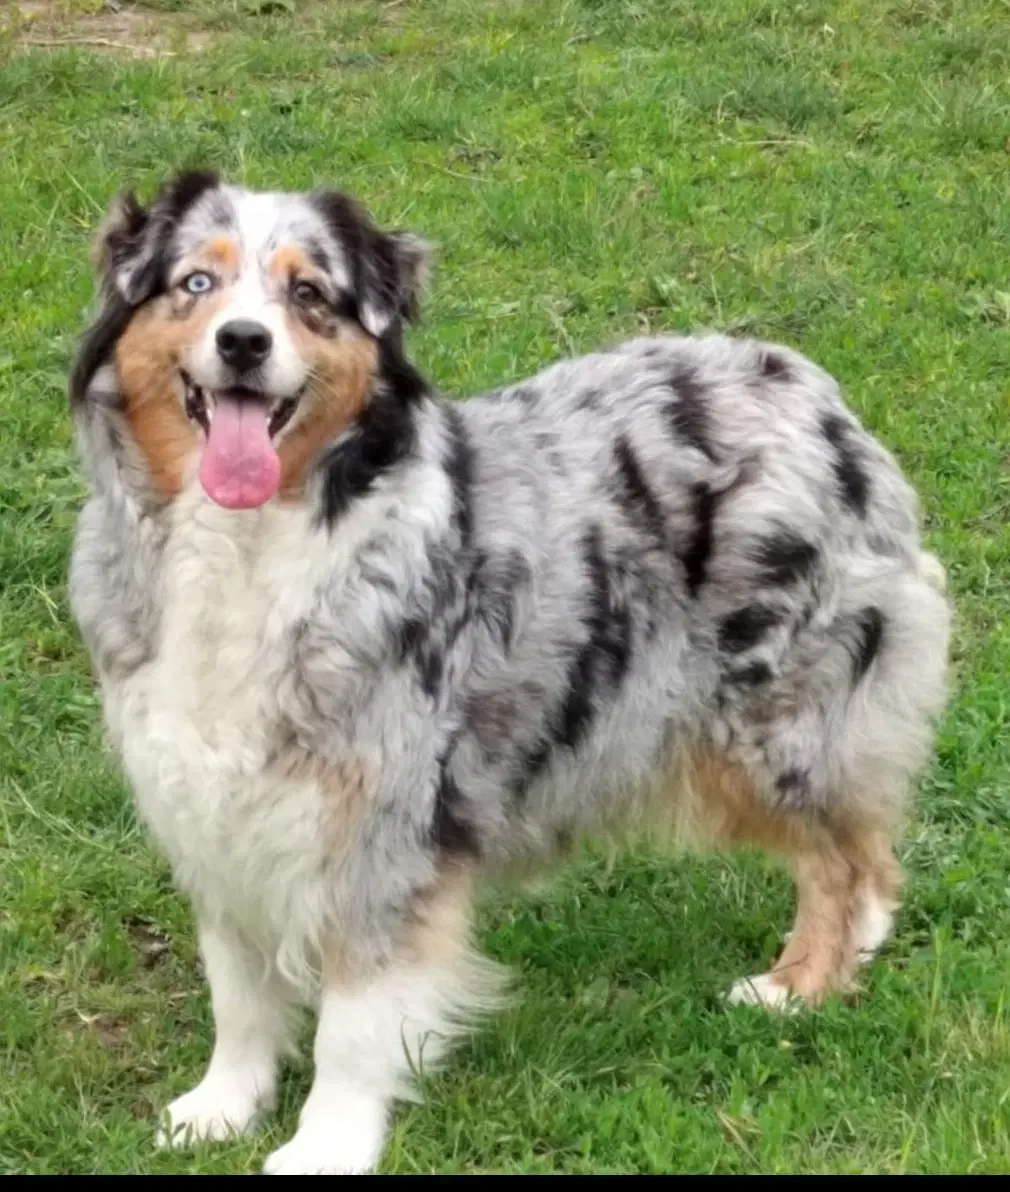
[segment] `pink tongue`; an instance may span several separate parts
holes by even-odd
[[[204,490],[213,501],[227,509],[247,509],[261,506],[276,494],[280,484],[281,464],[268,433],[268,411],[265,403],[254,400],[241,400],[224,393],[216,393],[208,437],[200,463],[199,476]]]

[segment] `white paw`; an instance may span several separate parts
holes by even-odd
[[[889,936],[893,921],[893,915],[891,906],[874,893],[866,893],[860,898],[853,928],[853,938],[860,963],[867,963],[879,949]]]
[[[732,1005],[757,1005],[769,1010],[781,1013],[795,1013],[803,1007],[804,1002],[785,986],[774,980],[770,972],[741,979],[734,982],[727,996],[727,1001]]]
[[[205,1080],[189,1092],[176,1099],[164,1112],[162,1125],[156,1134],[156,1145],[160,1147],[186,1147],[205,1140],[218,1141],[247,1132],[254,1122],[260,1106],[254,1086],[245,1088],[216,1081],[212,1082]]]
[[[372,1171],[380,1159],[384,1143],[386,1110],[382,1102],[363,1098],[353,1101],[348,1098],[342,1098],[303,1116],[302,1123],[291,1141],[270,1154],[264,1164],[264,1173],[274,1175],[321,1174],[362,1174]]]
[[[381,1155],[382,1138],[354,1137],[337,1126],[329,1129],[321,1125],[300,1128],[291,1141],[271,1153],[264,1163],[263,1172],[268,1175],[363,1174],[373,1171]]]

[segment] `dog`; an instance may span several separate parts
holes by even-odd
[[[470,928],[474,882],[560,859],[585,834],[659,829],[704,846],[758,845],[790,863],[799,894],[795,926],[774,968],[733,984],[728,1000],[783,1010],[846,989],[889,932],[900,889],[893,847],[911,782],[927,763],[935,718],[944,708],[950,614],[941,564],[920,545],[915,498],[891,456],[858,424],[827,373],[786,347],[719,336],[644,338],[549,367],[532,378],[462,403],[438,397],[407,358],[402,340],[424,285],[428,246],[409,232],[381,232],[357,203],[338,192],[255,193],[198,170],[170,177],[147,207],[129,193],[116,200],[97,239],[98,312],[81,340],[69,387],[90,494],[79,516],[71,567],[71,605],[97,670],[107,725],[145,820],[193,902],[217,1035],[205,1078],[167,1108],[158,1140],[175,1145],[247,1131],[273,1100],[292,1007],[316,1007],[315,1076],[294,1137],[265,1160],[267,1173],[363,1173],[379,1162],[393,1103],[503,991],[500,971],[472,950]]]

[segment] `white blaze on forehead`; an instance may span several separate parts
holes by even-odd
[[[217,351],[216,334],[222,325],[234,319],[251,319],[266,328],[272,337],[272,351],[259,371],[259,382],[269,397],[280,398],[296,395],[306,381],[310,363],[301,356],[291,334],[281,281],[271,276],[270,263],[279,249],[294,245],[301,246],[311,260],[314,248],[323,248],[330,264],[329,275],[337,287],[346,288],[350,277],[337,245],[318,212],[301,196],[273,193],[255,193],[227,186],[201,202],[180,230],[179,248],[192,251],[209,238],[232,236],[240,252],[238,276],[225,282],[223,298],[200,339],[188,355],[187,368],[197,385],[217,391],[235,383]]]
[[[237,282],[244,286],[258,286],[264,292],[271,290],[270,263],[278,249],[292,245],[301,247],[311,260],[315,249],[323,249],[328,263],[328,274],[337,289],[349,290],[353,281],[343,250],[318,211],[304,195],[253,192],[237,187],[226,186],[214,190],[197,202],[185,217],[177,234],[176,251],[183,256],[196,252],[208,240],[230,235],[237,241],[240,255],[240,275]]]

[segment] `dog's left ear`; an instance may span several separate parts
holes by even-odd
[[[380,338],[396,319],[413,323],[419,315],[420,298],[427,281],[432,250],[426,241],[408,232],[396,231],[387,233],[374,232],[364,264],[359,310],[361,323],[375,338]]]
[[[372,335],[380,339],[396,322],[416,320],[418,314],[420,296],[427,278],[431,249],[428,243],[411,233],[400,231],[382,232],[374,226],[365,210],[358,202],[335,190],[320,190],[311,195],[311,201],[326,223],[332,235],[345,254],[351,273],[359,322]]]

